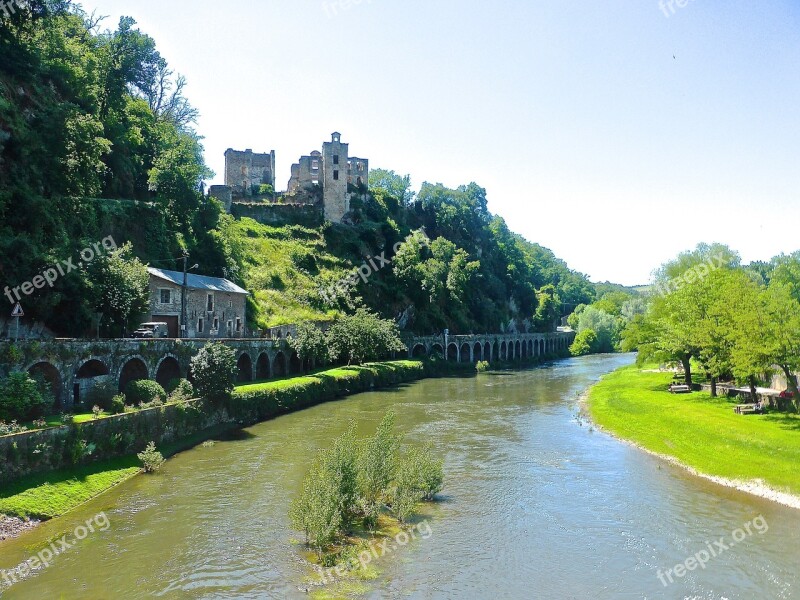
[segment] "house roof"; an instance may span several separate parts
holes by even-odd
[[[216,291],[220,292],[249,295],[249,293],[245,290],[227,279],[197,275],[189,273],[187,276],[187,288],[192,289]],[[183,283],[183,272],[171,271],[148,267],[148,272],[153,276],[160,279],[168,281],[181,287]]]

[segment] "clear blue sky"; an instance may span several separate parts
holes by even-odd
[[[494,2],[466,0],[194,0],[82,1],[84,9],[110,16],[105,25],[115,27],[121,14],[134,17],[142,30],[154,37],[163,56],[189,80],[188,96],[201,113],[198,129],[205,139],[207,161],[222,182],[225,148],[277,151],[278,189],[285,189],[291,164],[340,130],[354,155],[370,158],[371,165],[410,174],[416,188],[425,180],[453,186],[474,181],[487,189],[491,211],[504,217],[512,229],[547,247],[595,281],[610,280],[627,284],[646,283],[654,267],[702,241],[728,243],[749,261],[797,250],[800,228],[800,4],[794,0],[689,0],[687,5],[660,8],[657,0],[498,0]]]

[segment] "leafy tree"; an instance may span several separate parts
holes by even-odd
[[[381,192],[394,198],[404,205],[410,204],[414,199],[415,194],[411,188],[410,174],[402,176],[391,170],[387,170],[376,168],[369,171],[369,188],[372,193]]]
[[[407,350],[399,336],[399,332],[395,323],[389,320],[384,320],[365,309],[358,309],[355,315],[343,317],[333,324],[329,330],[326,337],[330,352],[331,359],[335,361],[345,361],[349,364],[362,364],[370,360],[375,360],[385,357],[391,353]]]
[[[53,398],[51,392],[43,382],[38,382],[24,372],[11,372],[8,377],[0,380],[0,421],[28,421],[45,415],[53,404]]]
[[[570,347],[570,353],[574,356],[583,356],[597,352],[598,347],[597,340],[597,334],[591,329],[585,329],[577,334],[573,343]]]
[[[95,300],[94,305],[95,310],[103,315],[103,324],[112,334],[128,330],[130,322],[147,311],[149,307],[149,274],[144,264],[133,255],[132,247],[129,243],[106,255],[95,259],[91,264],[90,269]]]
[[[533,320],[533,325],[536,332],[553,332],[557,329],[561,312],[561,301],[555,288],[552,284],[548,284],[537,292],[538,305]]]
[[[296,335],[292,337],[288,340],[289,344],[297,353],[299,358],[303,361],[323,362],[327,359],[329,354],[327,341],[325,335],[320,328],[311,323],[303,322],[297,326]]]
[[[221,343],[207,343],[191,360],[191,370],[198,393],[204,398],[213,402],[222,402],[230,399],[234,387],[237,370],[236,354],[233,349]]]
[[[384,502],[385,496],[395,475],[398,449],[400,444],[400,437],[394,433],[395,415],[394,411],[389,411],[384,417],[378,427],[374,436],[363,441],[360,447],[358,457],[358,479],[359,493],[362,500],[361,507],[371,526],[376,523],[379,507]]]

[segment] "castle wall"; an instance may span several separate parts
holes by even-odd
[[[270,184],[275,188],[275,151],[265,154],[254,153],[249,149],[244,152],[228,149],[225,154],[225,185],[235,188],[239,188],[244,195],[249,195],[252,185]]]

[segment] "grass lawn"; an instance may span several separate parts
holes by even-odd
[[[29,476],[0,489],[0,513],[10,516],[29,517],[46,520],[62,515],[140,471],[140,464],[136,456],[110,460],[85,466]]]
[[[732,409],[739,401],[711,397],[709,393],[671,394],[666,389],[672,378],[671,374],[644,372],[634,365],[619,370],[605,377],[590,391],[588,404],[591,417],[598,425],[622,438],[635,442],[651,451],[671,456],[705,474],[746,481],[760,479],[777,490],[800,495],[800,415],[777,413],[762,415],[736,415]]]

